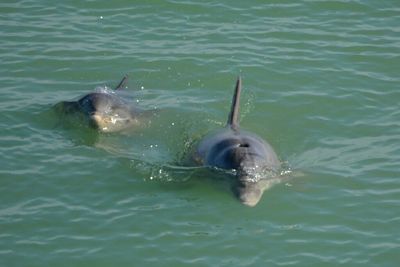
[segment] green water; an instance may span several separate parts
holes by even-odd
[[[399,173],[400,151],[400,1],[394,1],[160,1],[154,0],[137,3],[130,1],[4,1],[0,2],[0,112],[0,266],[364,266],[398,266],[400,259],[400,180]],[[209,130],[223,126],[226,121],[235,80],[240,73],[243,80],[241,126],[266,138],[293,173],[290,178],[266,191],[260,203],[254,208],[243,206],[232,195],[227,185],[214,177],[216,173],[179,167],[180,161],[191,145]],[[51,106],[60,101],[73,99],[100,86],[115,86],[126,72],[131,78],[126,94],[144,108],[156,108],[160,110],[147,126],[125,134],[99,134],[81,125],[66,125],[51,111]]]

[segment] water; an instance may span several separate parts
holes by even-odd
[[[400,261],[399,209],[400,205],[399,172],[400,150],[399,74],[400,64],[400,6],[398,1],[233,1],[144,1],[140,4],[127,1],[36,1],[0,2],[0,74],[1,95],[0,174],[0,266],[364,266],[397,266]],[[290,178],[266,191],[260,203],[254,209],[244,206],[234,199],[226,184],[216,179],[213,172],[180,167],[179,163],[192,144],[209,130],[223,126],[227,118],[231,96],[237,74],[242,76],[244,89],[242,101],[241,126],[267,139],[293,172]],[[51,106],[60,101],[74,99],[100,86],[115,86],[126,72],[131,78],[126,94],[143,108],[156,108],[160,111],[147,126],[125,134],[99,134],[81,125],[64,125],[51,110]]]

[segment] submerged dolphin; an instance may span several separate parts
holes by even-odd
[[[65,114],[83,114],[89,121],[89,125],[97,129],[102,132],[117,132],[134,126],[139,124],[138,117],[143,113],[139,109],[130,104],[125,101],[113,91],[109,90],[101,90],[103,91],[93,92],[88,94],[75,101],[64,101],[57,104],[55,109],[59,110]],[[128,79],[126,75],[114,90],[119,90],[125,87]]]
[[[200,141],[197,147],[194,158],[197,162],[203,165],[228,170],[234,170],[235,175],[233,191],[242,203],[249,206],[255,206],[260,200],[265,189],[271,184],[271,180],[266,178],[267,174],[271,175],[271,171],[275,176],[280,168],[280,162],[272,147],[265,141],[256,135],[252,133],[240,130],[238,121],[239,111],[239,104],[241,89],[241,80],[239,76],[237,81],[230,112],[226,127],[216,132],[208,135]]]

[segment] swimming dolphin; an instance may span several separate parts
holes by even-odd
[[[117,132],[134,126],[139,124],[138,117],[141,115],[142,111],[125,101],[112,90],[104,90],[100,91],[94,92],[85,95],[76,101],[64,101],[57,104],[56,109],[61,111],[65,114],[83,114],[89,121],[89,125],[97,129],[101,132]],[[123,89],[126,85],[129,76],[124,76],[120,83],[116,86],[115,91]]]
[[[228,170],[233,170],[235,174],[234,184],[232,188],[234,193],[243,204],[250,206],[255,206],[261,198],[264,191],[271,183],[272,179],[267,179],[271,173],[276,174],[280,167],[280,162],[272,147],[265,141],[256,135],[239,129],[239,104],[241,89],[241,79],[240,76],[237,80],[236,86],[226,127],[216,132],[209,134],[198,143],[194,157],[195,160],[202,165]]]

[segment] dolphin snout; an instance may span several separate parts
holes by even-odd
[[[107,131],[111,123],[111,118],[108,116],[103,115],[98,112],[95,112],[90,116],[93,121],[96,127],[103,131]]]
[[[263,194],[263,190],[259,187],[257,182],[249,181],[239,181],[235,187],[234,192],[241,203],[247,206],[254,207],[260,200]]]

